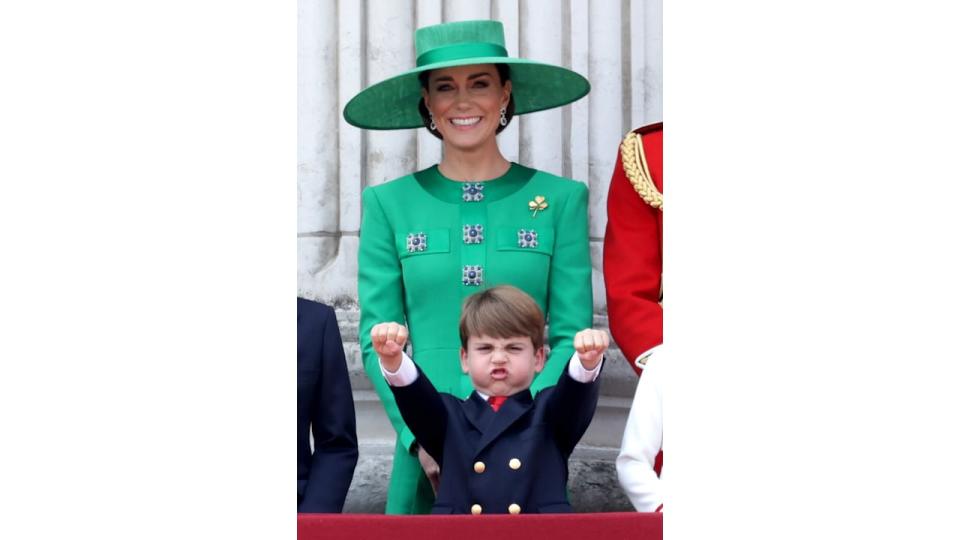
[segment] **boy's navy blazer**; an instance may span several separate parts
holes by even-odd
[[[404,420],[411,429],[421,447],[435,459],[440,467],[440,485],[433,510],[435,514],[453,514],[476,513],[478,504],[480,513],[510,513],[511,506],[521,513],[556,513],[571,512],[566,490],[569,456],[591,422],[599,396],[599,382],[578,383],[564,371],[556,386],[545,388],[533,399],[529,390],[515,394],[505,401],[497,413],[474,391],[466,401],[437,391],[419,368],[416,382],[404,387],[391,387]]]
[[[334,310],[327,305],[299,298],[297,302],[297,377],[298,381],[297,402],[298,512],[332,513],[341,511],[358,458],[355,411],[342,342]],[[309,433],[312,426],[314,441],[314,452],[310,452]]]

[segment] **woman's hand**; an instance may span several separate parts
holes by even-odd
[[[396,372],[400,365],[402,360],[402,351],[408,337],[408,332],[405,326],[394,322],[378,323],[371,330],[371,337],[373,348],[379,357],[384,368],[390,372]]]
[[[440,470],[439,466],[433,458],[421,447],[417,444],[418,452],[418,459],[430,483],[435,496],[439,490]]]

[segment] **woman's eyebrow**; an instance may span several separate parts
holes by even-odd
[[[479,73],[472,74],[467,77],[468,81],[482,76],[492,76],[492,74],[487,72],[481,72]],[[453,81],[453,77],[449,76],[441,76],[434,79],[433,80],[434,83],[445,81]]]

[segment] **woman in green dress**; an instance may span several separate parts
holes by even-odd
[[[589,93],[588,80],[565,68],[507,56],[501,23],[494,21],[465,21],[422,28],[416,31],[417,68],[364,89],[345,106],[344,117],[351,125],[371,129],[403,129],[424,127],[443,141],[443,156],[440,164],[364,190],[360,236],[358,289],[361,313],[359,330],[364,366],[398,435],[386,507],[387,514],[429,513],[435,495],[423,467],[435,474],[436,464],[416,445],[383,378],[369,335],[373,324],[390,320],[407,324],[416,362],[439,390],[467,398],[472,391],[470,378],[460,370],[458,323],[462,299],[480,289],[507,283],[531,294],[548,318],[549,354],[546,366],[531,386],[533,392],[554,385],[572,355],[574,333],[592,325],[592,297],[587,208],[588,196],[586,184],[508,162],[498,148],[496,134],[506,127],[513,116],[565,105]]]

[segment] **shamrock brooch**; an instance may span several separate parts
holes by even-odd
[[[528,202],[528,207],[533,213],[532,217],[536,218],[537,212],[545,210],[548,206],[545,197],[541,195],[537,195],[534,199]]]

